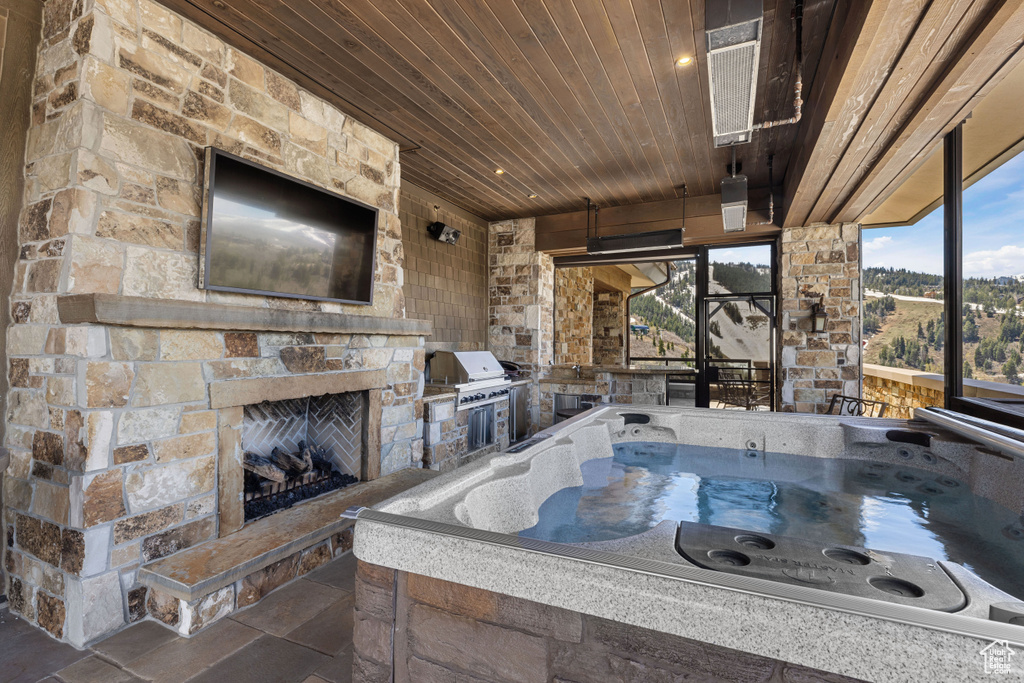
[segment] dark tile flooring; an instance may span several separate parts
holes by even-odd
[[[351,679],[355,557],[350,552],[274,593],[256,605],[219,622],[190,639],[178,637],[169,629],[152,621],[140,622],[82,652],[56,641],[5,610],[0,611],[0,683],[134,683],[142,681],[165,683],[201,682],[206,683],[348,683]]]

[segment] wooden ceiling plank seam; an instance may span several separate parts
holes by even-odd
[[[646,137],[643,131],[637,129],[637,117],[632,115],[622,98],[615,84],[616,79],[608,72],[608,64],[603,60],[601,50],[588,29],[587,24],[576,2],[567,2],[563,0],[545,0],[545,5],[559,27],[561,34],[564,38],[573,38],[575,45],[574,52],[578,55],[577,64],[583,59],[587,66],[583,72],[591,72],[591,78],[597,82],[610,101],[622,112],[624,127],[635,142],[635,149],[640,151],[639,157],[644,160],[648,172],[647,201],[668,198],[668,193],[659,184],[659,177],[662,183],[671,182],[663,168],[659,170],[658,157],[651,154],[650,143],[654,136],[648,128]],[[633,90],[635,98],[639,105],[639,98]],[[561,10],[555,13],[554,8]]]
[[[690,126],[682,105],[682,98],[674,73],[678,68],[669,40],[669,31],[659,4],[641,2],[629,5],[641,43],[645,48],[646,65],[660,108],[661,117],[665,120],[667,137],[671,142],[679,174],[675,181],[676,186],[696,186],[697,173],[690,136]],[[683,196],[680,188],[675,195]]]
[[[422,120],[428,122],[433,120],[437,125],[450,132],[446,135],[443,129],[438,131],[444,139],[460,139],[467,143],[465,147],[475,149],[481,156],[493,157],[496,151],[473,130],[479,124],[470,117],[468,113],[449,98],[452,105],[456,106],[463,116],[461,121],[440,102],[433,101],[429,90],[425,90],[422,83],[413,82],[386,60],[375,54],[365,42],[360,43],[365,47],[363,60],[356,62],[369,73],[362,74],[362,80],[392,72],[412,86],[410,101],[416,103]],[[324,31],[330,30],[330,25],[312,21],[313,17],[305,17],[289,9],[295,17],[320,31],[324,38],[339,48],[345,47],[338,40],[344,41],[346,36],[353,41],[365,41],[365,39],[354,35],[331,16],[323,15],[343,33],[336,38]],[[511,175],[501,179],[501,184],[510,185],[516,182],[523,183],[516,191],[517,196],[525,196],[531,190],[522,180]],[[479,170],[483,178],[494,171],[481,161]],[[322,12],[318,5],[308,4],[297,4],[293,6],[315,7]],[[529,163],[524,161],[524,168],[529,168]],[[525,175],[526,171],[518,171]]]
[[[465,80],[457,81],[437,66],[435,59],[424,52],[424,47],[409,39],[405,33],[412,27],[408,24],[402,30],[377,8],[378,3],[349,1],[344,8],[352,14],[353,20],[361,23],[367,32],[372,32],[383,45],[375,50],[382,60],[404,65],[407,70],[419,73],[424,80],[424,87],[430,88],[435,98],[439,97],[457,107],[467,119],[467,126],[479,125],[488,135],[494,136],[501,149],[492,147],[489,155],[498,167],[503,168],[522,184],[523,197],[545,182],[535,169],[551,166],[554,162],[541,145],[523,145],[521,137],[518,144],[510,130],[518,125],[511,117],[500,123],[492,114],[501,109],[494,100],[481,103],[471,94],[464,89]],[[394,29],[387,34],[404,39],[406,44],[423,57],[415,64],[400,50],[392,46],[394,40],[380,31],[385,25]],[[358,12],[356,8],[374,12],[377,16],[373,21]],[[476,148],[484,154],[480,146],[489,144],[477,134]],[[537,140],[529,131],[520,128],[524,136]],[[458,92],[464,93],[465,99],[457,97]],[[349,33],[355,30],[355,26],[348,26]],[[406,80],[415,85],[415,81],[406,76]],[[514,163],[504,163],[510,159],[516,159]],[[534,156],[535,152],[541,153],[542,157]],[[359,35],[365,46],[366,39]],[[527,153],[531,158],[522,157]],[[469,80],[468,72],[463,72]]]
[[[935,144],[937,134],[954,126],[967,104],[989,85],[994,86],[992,79],[995,74],[1002,73],[1008,63],[1018,58],[1018,53],[1024,43],[1024,2],[1000,3],[993,10],[988,21],[966,40],[957,58],[952,60],[943,76],[922,103],[914,109],[914,116],[906,121],[890,146],[841,209],[839,215],[861,217],[865,209],[891,181],[892,177],[906,169],[910,159],[926,152],[930,145]]]
[[[651,51],[653,44],[648,43],[641,29],[640,22],[631,0],[602,0],[608,29],[615,37],[623,58],[623,65],[630,78],[653,136],[652,142],[668,175],[669,186],[674,188],[683,184],[693,175],[693,170],[687,175],[666,108],[664,91],[659,86],[651,60]],[[672,191],[671,196],[678,196],[677,192]],[[666,55],[666,60],[672,59]]]
[[[502,58],[510,72],[517,75],[526,72],[530,74],[529,80],[535,84],[535,91],[546,93],[543,98],[555,104],[562,113],[562,121],[577,134],[567,135],[581,161],[587,165],[593,175],[590,182],[594,190],[587,188],[579,197],[596,195],[600,193],[599,184],[605,186],[605,195],[616,196],[624,194],[622,183],[628,176],[621,167],[617,173],[601,172],[605,169],[595,168],[594,164],[608,163],[602,159],[615,158],[605,139],[593,125],[586,112],[572,93],[565,88],[552,88],[553,76],[557,77],[558,72],[554,64],[550,62],[547,54],[539,44],[532,46],[528,36],[533,36],[532,28],[514,5],[506,2],[499,3],[506,11],[502,15],[514,21],[517,16],[523,22],[518,31],[512,31],[489,3],[476,4],[481,16],[485,11],[493,21],[492,35],[504,36],[499,47],[506,56]],[[552,74],[545,75],[541,71],[543,62],[551,63]],[[590,136],[581,130],[579,123],[589,128]],[[462,9],[468,18],[469,10],[463,4]],[[578,135],[578,143],[571,141]],[[594,181],[593,177],[600,178],[599,183]],[[517,52],[523,59],[514,57]],[[516,33],[520,34],[521,40],[516,38]]]
[[[800,151],[808,152],[814,160],[813,172],[803,176],[802,169],[797,172],[802,176],[797,184],[791,185],[794,199],[787,203],[786,225],[805,225],[811,222],[811,210],[832,176],[840,158],[855,134],[861,117],[877,95],[881,80],[887,77],[897,42],[902,45],[904,41],[890,40],[888,47],[879,44],[889,35],[898,35],[899,26],[907,30],[908,17],[920,12],[920,1],[905,3],[901,0],[886,2],[875,1],[870,4],[861,30],[854,36],[844,30],[844,39],[837,44],[840,50],[850,49],[848,62],[829,74],[836,80],[826,88],[834,91],[828,101],[816,99],[820,104],[812,112],[811,121],[817,124],[819,132],[825,130],[824,122],[830,123],[828,136],[818,136],[807,145],[808,141],[804,140]],[[787,184],[796,181],[788,177]]]
[[[863,129],[867,115],[879,101],[887,83],[891,80],[901,57],[909,45],[916,29],[926,14],[931,0],[902,0],[891,5],[876,33],[872,36],[869,56],[857,71],[853,86],[853,92],[840,111],[833,129],[833,136],[825,141],[824,148],[828,150],[827,177],[822,177],[808,211],[806,222],[811,223],[823,221],[823,214],[816,211],[831,184],[837,181],[836,174],[837,169]]]
[[[687,121],[694,123],[694,129],[691,133],[690,146],[697,170],[694,186],[691,195],[714,194],[715,185],[707,170],[711,165],[711,156],[708,136],[711,129],[710,120],[705,118],[705,110],[702,104],[706,94],[697,59],[698,45],[694,41],[694,32],[689,3],[681,3],[676,0],[661,0],[660,4],[666,27],[678,27],[677,31],[668,30],[669,40],[674,47],[673,52],[676,56],[689,55],[692,63],[675,71],[676,87],[680,95]],[[682,93],[695,93],[696,97],[683,97]]]
[[[652,169],[662,188],[659,193],[663,199],[674,196],[674,192],[669,193],[666,188],[673,186],[673,174],[657,143],[658,137],[648,113],[648,106],[637,88],[638,84],[633,78],[624,55],[624,46],[618,39],[607,12],[607,7],[599,0],[574,0],[573,4],[596,51],[601,57],[602,65],[624,109],[631,114],[628,119],[636,131],[645,155],[650,161]]]
[[[465,78],[457,77],[456,80],[463,91],[483,107],[500,111],[510,118],[538,148],[546,148],[546,143],[533,138],[527,129],[532,127],[547,137],[548,133],[538,126],[537,119],[521,107],[517,99],[482,65],[475,71],[495,86],[496,91],[488,91],[488,84],[480,82],[466,70],[462,68],[461,64],[473,61],[475,58],[467,47],[460,41],[450,41],[447,46],[437,44],[438,54],[447,55],[451,63],[465,74]],[[437,29],[421,24],[422,17],[408,13],[409,27],[418,27],[421,33],[427,36],[434,36]],[[449,50],[460,47],[464,48],[464,55],[450,54]],[[480,103],[480,99],[493,96],[498,97],[490,105],[486,102]],[[435,62],[441,62],[435,55],[429,59]],[[563,197],[562,207],[571,198]],[[435,14],[431,13],[438,22],[442,19]],[[534,191],[543,191],[542,187],[536,187]],[[572,163],[562,155],[568,165]],[[556,167],[553,161],[549,167]],[[425,43],[433,37],[422,41]]]
[[[544,82],[553,96],[557,98],[571,98],[573,103],[569,106],[577,111],[574,119],[585,122],[584,126],[589,132],[577,128],[590,147],[592,153],[600,157],[603,149],[608,158],[613,160],[618,169],[609,179],[615,181],[616,189],[611,202],[633,201],[640,195],[640,187],[635,183],[638,173],[629,155],[622,145],[611,144],[618,137],[610,121],[605,117],[603,128],[592,116],[596,111],[581,100],[575,82],[583,82],[582,75],[574,80],[570,74],[563,74],[563,68],[572,70],[573,60],[566,60],[560,70],[537,32],[536,21],[543,18],[539,16],[526,17],[518,5],[504,0],[488,7],[505,30],[509,40],[513,41]],[[546,78],[540,74],[538,63],[552,76]],[[505,10],[500,16],[496,9]],[[563,111],[569,111],[563,103]],[[567,48],[559,35],[563,47]]]
[[[352,78],[344,80],[344,85],[352,88],[363,86],[375,91],[374,86],[363,81],[358,75],[351,72],[343,65],[339,64],[331,57],[315,46],[310,44],[313,50],[323,55],[324,59],[331,61],[338,65],[338,69],[330,73],[329,77],[339,79],[338,74],[350,74]],[[471,172],[465,160],[449,154],[446,162],[456,169],[461,168],[462,172]],[[248,25],[247,30],[261,32],[267,32],[266,28],[252,21],[247,17],[240,18],[232,16],[230,20],[234,22],[241,21]],[[373,102],[375,107],[379,108],[379,100],[375,99],[366,91],[355,90],[368,102]],[[223,3],[217,7],[219,11],[229,15],[235,15],[235,9]],[[493,189],[484,184],[478,183],[477,187],[479,191],[489,193],[493,196],[498,196]],[[392,115],[387,109],[376,115],[376,120],[385,121]],[[302,64],[303,58],[298,54],[292,56],[295,63]],[[280,51],[287,54],[282,59],[287,59],[287,55],[292,49],[282,46]],[[409,139],[418,144],[422,145],[424,141],[405,136]],[[440,155],[444,154],[443,150],[436,152]],[[276,30],[281,31],[283,27],[278,26]],[[400,109],[396,105],[395,109]]]
[[[887,143],[902,119],[916,104],[934,78],[934,72],[938,67],[937,58],[943,46],[952,41],[959,43],[958,36],[972,29],[973,23],[967,13],[972,7],[982,4],[971,0],[953,0],[952,4],[939,8],[934,2],[915,30],[911,39],[893,70],[893,77],[889,78],[859,128],[855,144],[851,145],[837,167],[832,184],[822,193],[811,214],[829,216],[836,214],[837,206],[853,189],[870,165]]]
[[[582,100],[592,100],[593,105],[586,108],[600,112],[610,125],[616,139],[629,158],[635,171],[634,186],[640,181],[636,198],[640,201],[649,201],[653,199],[650,181],[642,182],[653,176],[649,163],[621,105],[613,93],[605,73],[596,73],[593,63],[584,60],[586,53],[594,50],[582,31],[566,33],[564,16],[561,21],[551,12],[545,0],[515,0],[520,12],[535,22],[540,16],[547,17],[550,27],[558,36],[567,53],[566,64],[571,60],[580,76],[578,88],[576,83],[567,83]],[[559,47],[558,41],[552,41],[544,46],[548,52]],[[565,8],[566,3],[558,3],[556,7]],[[551,55],[552,59],[557,61],[556,55]],[[585,95],[589,90],[591,97]]]
[[[461,6],[442,4],[430,6],[437,15],[467,47],[481,60],[481,64],[507,89],[512,86],[521,92],[513,97],[526,109],[526,103],[532,102],[534,110],[530,115],[545,129],[550,139],[556,143],[552,147],[558,150],[569,162],[568,166],[561,169],[567,178],[572,176],[579,189],[577,197],[586,196],[586,187],[592,183],[596,185],[604,185],[599,181],[588,181],[586,175],[579,169],[581,165],[589,167],[589,162],[575,147],[572,140],[560,129],[556,122],[549,119],[545,109],[532,96],[539,91],[535,82],[532,88],[518,82],[508,64],[499,55],[489,55],[487,48],[490,42],[483,33],[462,10]],[[571,149],[578,156],[574,161],[566,152]],[[455,11],[457,6],[461,17]],[[544,90],[542,82],[539,89]],[[443,15],[440,10],[447,11]]]

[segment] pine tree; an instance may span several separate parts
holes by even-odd
[[[963,379],[969,379],[973,378],[973,374],[971,366],[969,362],[965,358],[963,366]]]

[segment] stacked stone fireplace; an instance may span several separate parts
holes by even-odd
[[[240,608],[263,596],[246,577],[217,588],[209,604],[159,592],[139,579],[157,564],[245,535],[243,452],[246,406],[352,393],[361,397],[362,441],[358,467],[349,451],[347,469],[364,481],[421,464],[424,343],[430,324],[405,318],[402,232],[396,208],[399,183],[398,145],[181,17],[148,0],[75,3],[47,0],[43,38],[38,57],[26,158],[25,200],[18,228],[18,257],[7,336],[10,388],[6,404],[6,445],[11,457],[3,487],[7,587],[11,610],[57,637],[81,647],[140,619],[155,618],[188,635],[221,613],[214,608],[225,600]],[[205,291],[198,287],[204,149],[210,145],[380,208],[372,304],[362,306]],[[326,559],[316,548],[303,548],[296,574]],[[287,512],[250,523],[255,531]]]

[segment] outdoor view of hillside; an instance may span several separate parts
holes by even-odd
[[[865,343],[864,360],[869,363],[942,373],[944,360],[943,343],[946,323],[943,308],[942,276],[905,270],[875,267],[864,269],[864,308],[863,327]],[[1021,384],[1024,371],[1022,340],[1024,333],[1024,275],[964,278],[964,306],[962,319],[964,346],[964,377],[1004,383]]]
[[[693,260],[680,260],[673,263],[671,281],[666,285],[633,300],[630,310],[631,324],[631,357],[636,358],[693,358],[695,354],[695,310],[696,268]],[[709,351],[711,356],[721,358],[754,359],[763,344],[764,327],[769,321],[762,311],[745,303],[727,302],[712,320],[710,327],[711,339]],[[770,267],[742,262],[716,262],[711,265],[710,294],[726,294],[732,292],[762,292],[771,290]]]

